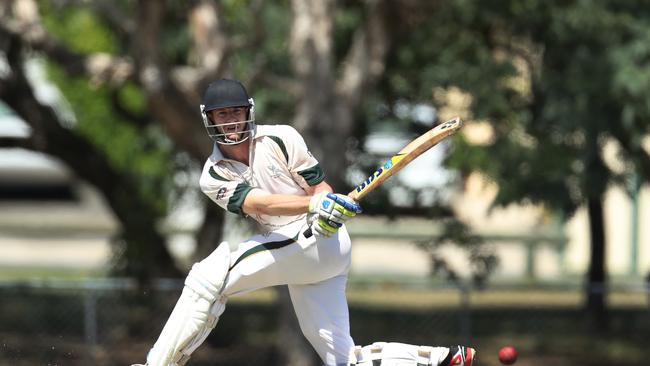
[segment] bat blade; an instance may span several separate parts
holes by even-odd
[[[455,132],[462,127],[462,121],[458,116],[433,128],[409,143],[396,154],[378,168],[375,172],[348,194],[348,196],[358,201],[399,171],[413,160]]]
[[[460,117],[456,117],[433,128],[409,143],[381,166],[369,177],[347,195],[357,201],[361,199],[380,185],[386,180],[395,174],[413,160],[449,136],[453,134],[463,126]],[[302,233],[307,238],[312,236],[312,231],[310,226]]]

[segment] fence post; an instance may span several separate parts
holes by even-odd
[[[96,347],[98,343],[97,338],[98,331],[97,312],[97,297],[96,290],[87,285],[84,292],[84,336],[87,347],[87,353],[89,360],[94,360]]]
[[[471,317],[470,292],[470,285],[467,285],[461,282],[458,287],[460,291],[460,316],[459,318],[460,336],[464,344],[468,344],[470,341],[472,330]]]
[[[536,263],[535,262],[535,258],[537,246],[537,241],[533,239],[523,241],[525,247],[526,253],[526,275],[529,280],[531,280],[535,278],[536,271],[535,267]]]

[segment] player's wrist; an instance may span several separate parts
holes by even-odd
[[[322,198],[322,193],[317,193],[310,197],[311,198],[309,202],[308,211],[310,213],[316,213],[318,210],[319,204]]]
[[[332,200],[327,196],[332,193],[326,191],[322,191],[315,194],[311,197],[309,204],[309,213],[317,213],[323,208],[327,208],[325,207],[320,207],[322,206],[324,201],[328,200]]]

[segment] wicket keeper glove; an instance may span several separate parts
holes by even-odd
[[[361,207],[353,200],[347,196],[341,194],[337,194],[325,192],[321,192],[313,196],[310,201],[309,210],[311,226],[314,233],[319,236],[329,237],[338,231],[338,230],[346,221],[362,212]]]

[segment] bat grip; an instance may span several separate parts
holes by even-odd
[[[309,238],[313,235],[312,231],[311,226],[309,227],[303,232],[303,235],[305,238]]]

